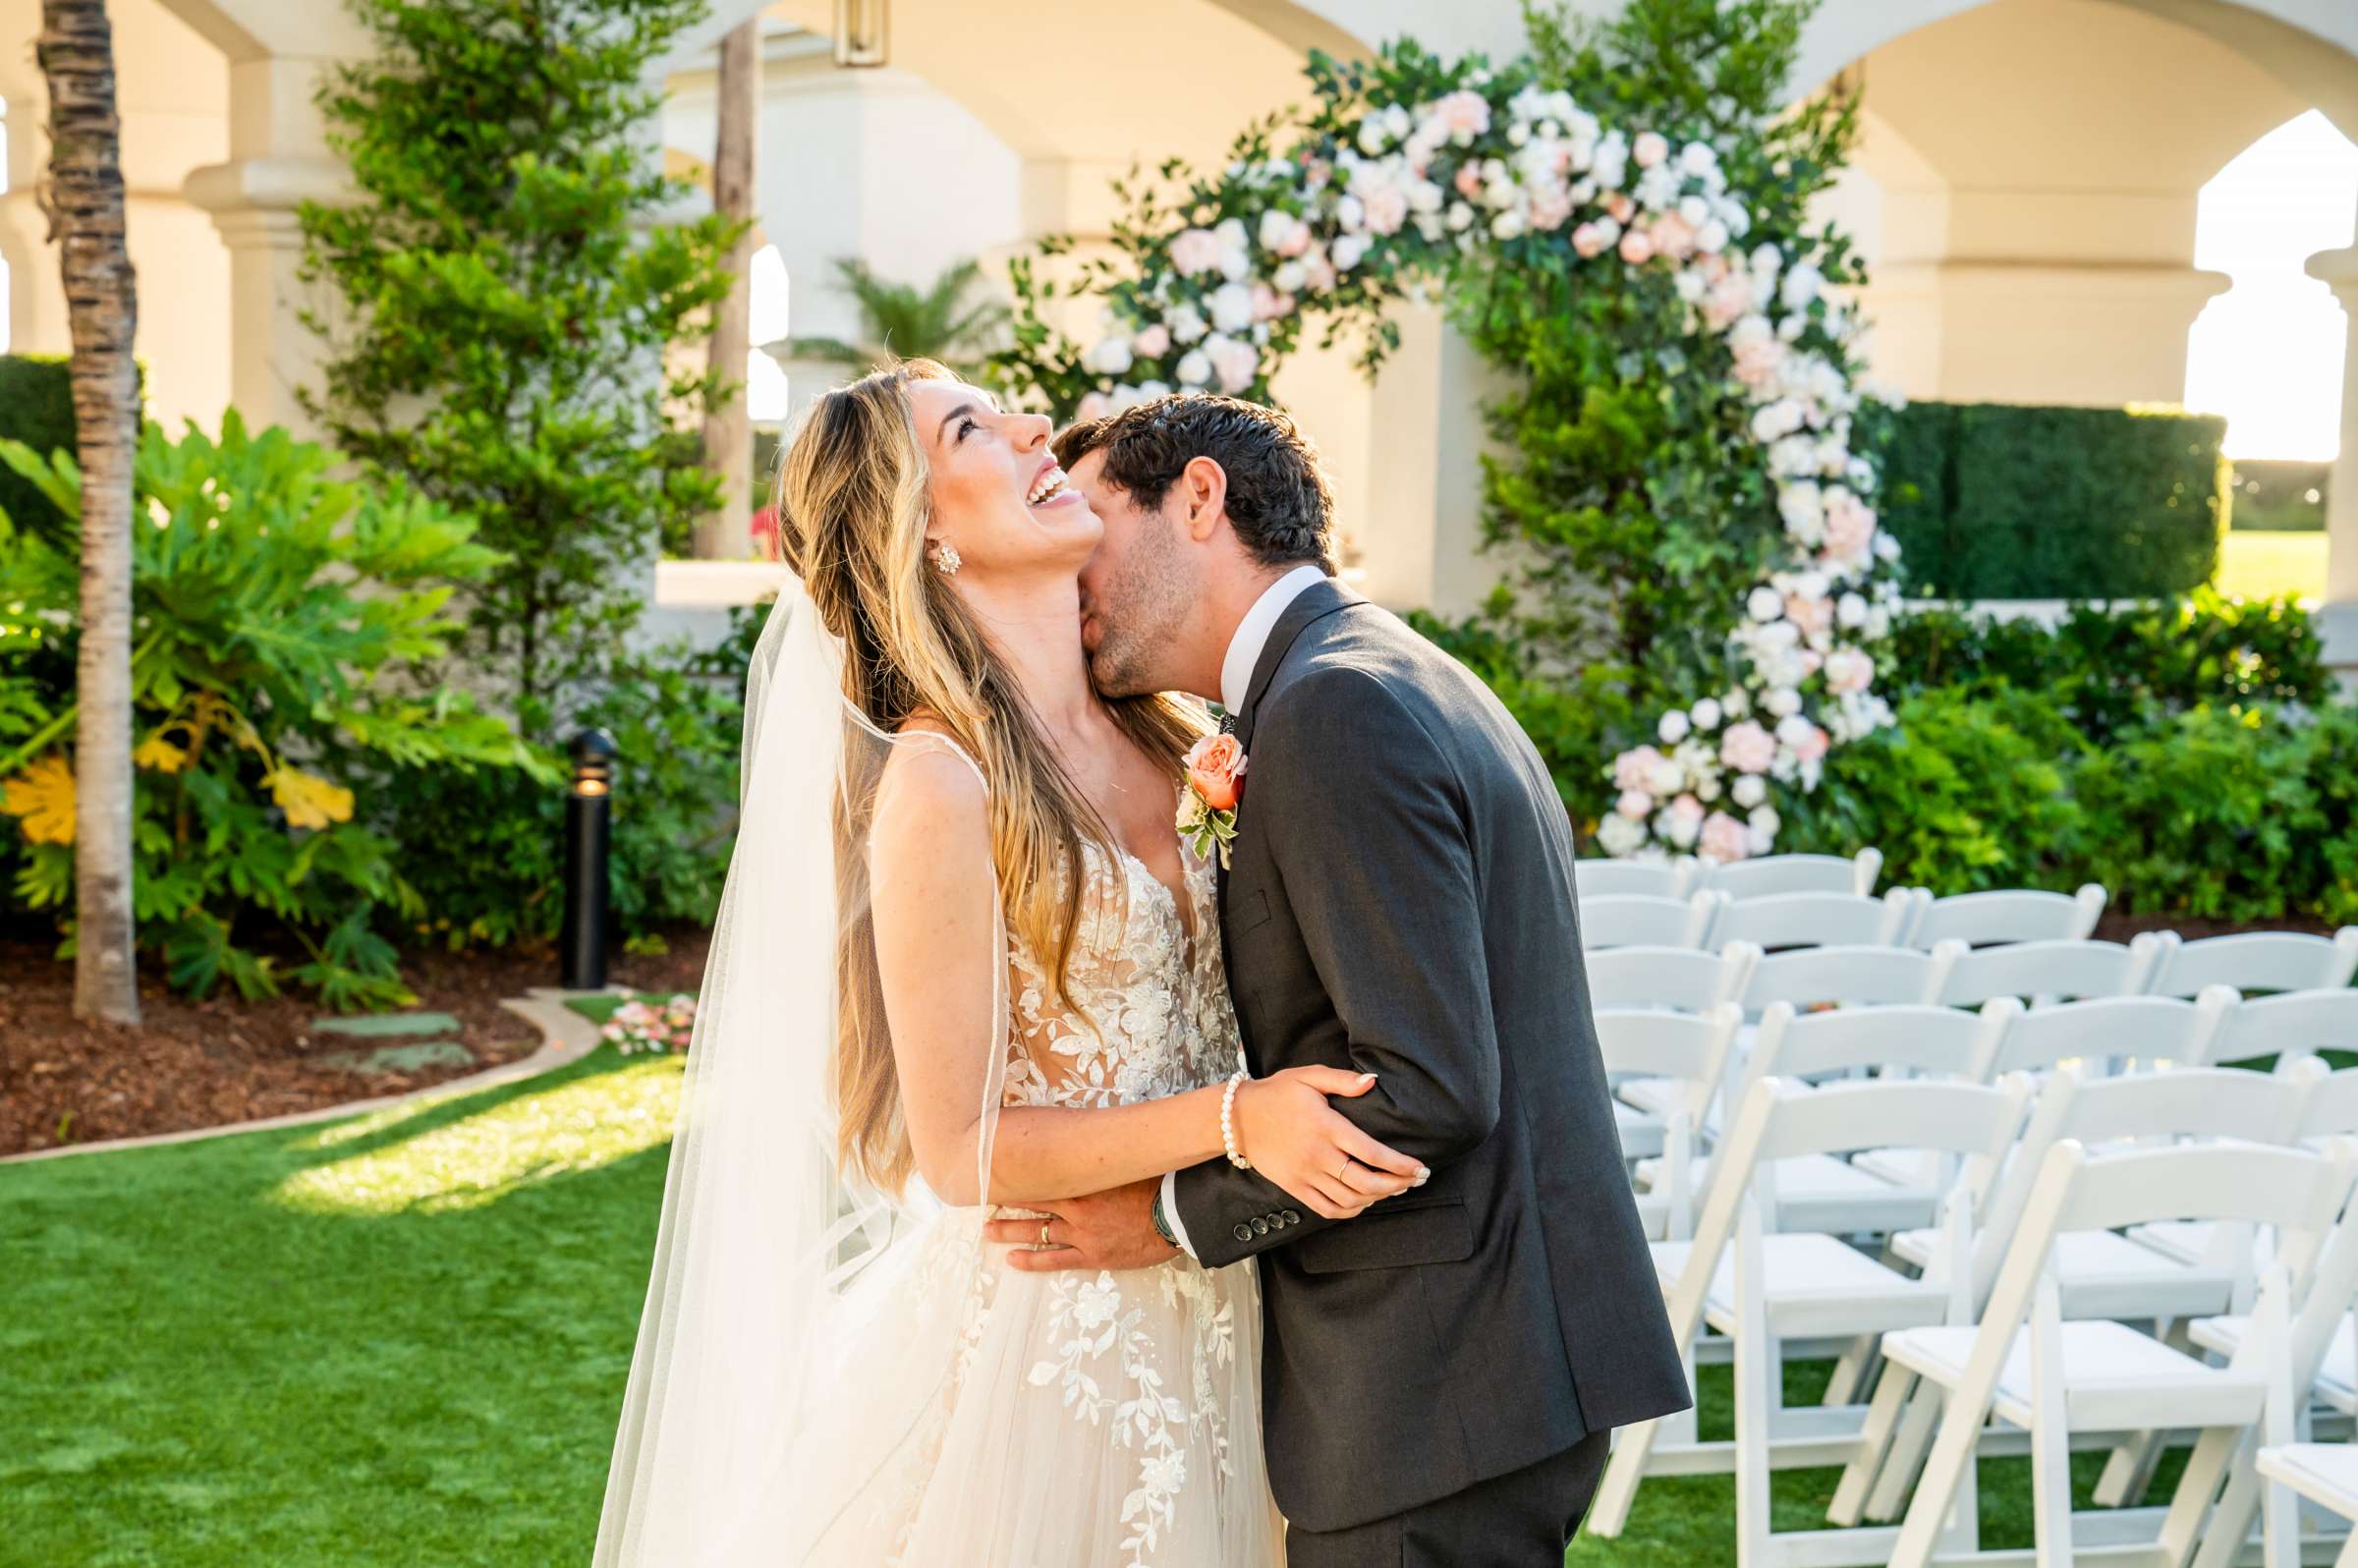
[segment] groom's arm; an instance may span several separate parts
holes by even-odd
[[[1286,690],[1282,709],[1260,716],[1247,785],[1317,975],[1345,1029],[1347,1058],[1329,1064],[1378,1075],[1370,1094],[1333,1103],[1338,1111],[1376,1139],[1439,1170],[1487,1140],[1499,1115],[1500,1066],[1490,1002],[1465,793],[1445,750],[1397,695],[1366,672],[1338,666],[1313,672]],[[1261,1176],[1220,1161],[1177,1172],[1168,1187],[1191,1251],[1207,1265],[1220,1266],[1333,1224]],[[1299,1215],[1280,1226],[1269,1215]]]

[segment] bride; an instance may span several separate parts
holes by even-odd
[[[795,575],[766,622],[749,678],[741,824],[701,999],[656,1250],[597,1541],[597,1565],[752,1565],[1263,1568],[1283,1562],[1282,1529],[1265,1482],[1260,1421],[1261,1310],[1250,1262],[1208,1271],[1180,1255],[1154,1268],[1091,1277],[1008,1269],[982,1232],[986,1218],[1240,1156],[1319,1213],[1344,1216],[1412,1185],[1416,1162],[1368,1138],[1328,1104],[1373,1080],[1319,1067],[1243,1082],[1209,866],[1174,830],[1182,756],[1207,727],[1202,711],[1174,698],[1100,700],[1086,678],[1076,583],[1102,527],[1054,465],[1045,419],[1008,413],[937,364],[919,360],[825,395],[791,447],[780,478],[781,544]]]

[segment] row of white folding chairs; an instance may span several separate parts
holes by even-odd
[[[1622,894],[1679,900],[1704,890],[1723,892],[1733,900],[1802,892],[1841,892],[1864,896],[1873,892],[1884,859],[1880,850],[1868,848],[1851,857],[1806,854],[1775,855],[1721,865],[1691,857],[1645,860],[1586,859],[1575,862],[1575,888],[1582,901]]]
[[[1808,945],[1862,944],[1932,948],[1948,940],[1974,946],[1993,943],[2085,938],[2093,931],[2107,900],[2104,888],[2090,883],[2073,896],[2036,890],[1989,891],[1937,899],[1923,888],[1893,888],[1879,897],[1832,891],[1779,893],[1737,901],[1717,889],[1706,889],[1676,898],[1635,893],[1599,895],[1581,900],[1582,941],[1590,950],[1648,944],[1717,949],[1737,940],[1774,948]]]
[[[2191,997],[2219,984],[2241,993],[2330,990],[2347,987],[2358,965],[2358,925],[2330,938],[2304,932],[2251,932],[2183,942],[2172,932],[2145,932],[2126,944],[2092,940],[2028,941],[1979,949],[1947,941],[1930,951],[1863,941],[1764,952],[1763,944],[1743,939],[1712,950],[1662,944],[1605,948],[1584,954],[1593,1006],[1661,1006],[1697,1012],[1732,999],[1752,1013],[1780,998],[1800,1005],[1914,1002],[1968,1007],[2003,994],[2030,1000],[2145,995]]]
[[[1767,1078],[1804,1080],[1847,1073],[1923,1076],[1986,1086],[2011,1073],[2041,1073],[2069,1062],[2205,1065],[2275,1055],[2279,1072],[2324,1049],[2358,1050],[2358,989],[2307,990],[2245,999],[2219,984],[2191,1000],[2147,995],[2103,997],[2027,1009],[2012,992],[1984,1000],[1978,1010],[1907,1001],[1802,1014],[1788,995],[1768,1001],[1750,1046],[1738,1051],[1742,1007],[1728,1000],[1698,1013],[1622,1005],[1599,1008],[1596,1019],[1608,1076],[1616,1081],[1616,1115],[1624,1150],[1652,1198],[1657,1235],[1678,1234],[1688,1193],[1708,1180],[1709,1162],[1695,1153],[1717,1134],[1722,1110]],[[1878,1234],[1927,1225],[1951,1170],[1923,1149],[1884,1146],[1852,1158],[1800,1160],[1778,1174],[1796,1228]],[[2183,1232],[2148,1238],[2190,1260],[2209,1252],[2210,1238]],[[1773,977],[1787,955],[1761,961]]]
[[[1923,1561],[1975,1547],[1971,1467],[1990,1409],[2031,1431],[2040,1491],[2041,1563],[2069,1560],[2068,1428],[2139,1433],[2188,1424],[2206,1428],[2188,1485],[2162,1525],[2163,1540],[2189,1546],[2198,1529],[2248,1532],[2254,1493],[2248,1463],[2236,1475],[2221,1512],[2201,1516],[2260,1405],[2252,1370],[2283,1364],[2306,1388],[2358,1279],[2358,1244],[2344,1236],[2337,1274],[2306,1267],[2322,1255],[2297,1238],[2276,1252],[2310,1293],[2295,1315],[2287,1275],[2273,1274],[2223,1372],[2110,1320],[2072,1320],[2058,1264],[2076,1238],[2176,1219],[2285,1227],[2318,1241],[2350,1188],[2346,1160],[2330,1196],[2317,1184],[2318,1157],[2252,1147],[2358,1115],[2358,1073],[2333,1086],[2314,1061],[2281,1078],[2202,1071],[2091,1086],[2067,1070],[2052,1077],[2030,1135],[2015,1147],[2031,1081],[2013,1074],[1997,1087],[1935,1082],[1844,1084],[1814,1092],[1775,1078],[1754,1084],[1710,1187],[1695,1239],[1655,1248],[1674,1325],[1689,1353],[1706,1323],[1735,1341],[1737,1434],[1734,1444],[1696,1442],[1691,1414],[1624,1432],[1589,1520],[1594,1534],[1617,1536],[1643,1474],[1736,1470],[1741,1564]],[[1774,1232],[1783,1169],[1894,1136],[1960,1159],[1964,1175],[1945,1204],[1943,1266],[1913,1278],[1826,1235]],[[1782,1410],[1777,1398],[1780,1342],[1876,1335],[1891,1365],[1872,1406]],[[1768,1471],[1798,1465],[1845,1465],[1832,1515],[1837,1525],[1893,1515],[1938,1420],[1939,1438],[1903,1527],[1771,1538],[1766,1509]],[[2184,1129],[2254,1142],[2087,1160],[2072,1131],[2103,1138],[2145,1126],[2160,1134]],[[2013,1343],[2027,1313],[2038,1340],[2068,1352],[2023,1365]],[[2094,1195],[2071,1190],[2097,1166],[2135,1171]]]

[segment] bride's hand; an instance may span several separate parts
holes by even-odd
[[[1373,1089],[1376,1076],[1319,1066],[1289,1069],[1240,1085],[1233,1104],[1237,1150],[1275,1185],[1328,1220],[1353,1217],[1375,1202],[1418,1186],[1430,1173],[1422,1164],[1372,1138],[1333,1108],[1327,1097],[1357,1097]]]

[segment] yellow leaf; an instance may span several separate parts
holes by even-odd
[[[139,745],[132,756],[138,767],[151,768],[168,774],[177,772],[188,763],[189,755],[186,749],[168,740],[159,732]]]
[[[285,812],[291,826],[322,830],[333,822],[349,821],[353,815],[354,793],[327,780],[284,764],[264,777],[275,801]]]
[[[30,842],[69,845],[75,841],[76,779],[63,754],[52,754],[31,763],[24,772],[0,786],[0,810],[22,818],[22,829]]]

